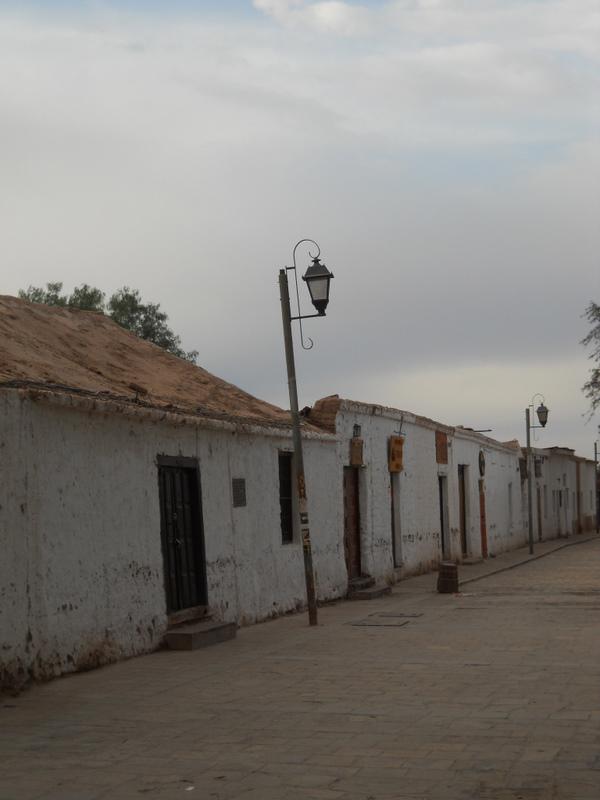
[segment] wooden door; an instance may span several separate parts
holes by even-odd
[[[168,613],[205,605],[207,601],[206,576],[200,491],[199,474],[196,461],[191,459],[160,457],[159,462],[159,487],[161,522],[161,535],[164,564],[165,586]]]
[[[344,489],[344,545],[345,557],[349,580],[360,577],[361,573],[360,542],[360,518],[359,495],[359,469],[352,467],[344,467],[343,473]]]
[[[394,567],[401,567],[403,563],[402,552],[402,543],[400,517],[400,477],[399,473],[390,472],[391,515],[392,546]]]
[[[439,501],[440,515],[440,542],[442,558],[449,558],[450,554],[448,548],[449,541],[448,538],[448,520],[446,476],[438,476]]]
[[[484,480],[479,480],[479,497],[480,519],[481,550],[483,559],[488,557],[487,529],[486,512]]]
[[[458,472],[459,504],[460,529],[461,547],[463,556],[466,556],[468,552],[467,535],[466,502],[465,472],[466,473],[465,465],[458,465]]]

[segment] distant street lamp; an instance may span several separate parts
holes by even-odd
[[[537,393],[532,397],[530,405],[525,410],[526,421],[527,462],[528,502],[528,528],[529,550],[530,555],[534,553],[533,522],[532,487],[532,477],[533,473],[532,466],[533,462],[531,450],[531,440],[530,433],[531,429],[543,428],[547,425],[549,409],[544,405],[544,398],[541,394]],[[541,402],[536,411],[540,425],[531,425],[531,417],[530,410],[534,409],[536,397],[541,397]]]
[[[317,625],[317,606],[308,513],[302,446],[291,322],[295,319],[299,321],[302,348],[311,350],[313,343],[309,337],[305,345],[302,327],[302,319],[325,316],[325,312],[329,299],[330,281],[335,276],[319,261],[320,251],[319,245],[311,239],[302,239],[293,248],[293,266],[280,269],[279,280],[286,361],[289,391],[297,488],[298,510],[302,540],[308,611],[310,625]],[[312,262],[303,277],[307,285],[311,300],[318,313],[302,316],[300,309],[300,300],[296,267],[296,250],[302,243],[311,243],[318,249],[317,256],[311,256]],[[291,315],[290,301],[287,274],[290,269],[294,271],[298,312],[296,316]]]

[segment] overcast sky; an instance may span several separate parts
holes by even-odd
[[[598,0],[382,0],[378,2],[311,2],[307,0],[8,2],[0,2],[0,146],[1,292],[15,295],[19,288],[62,279],[67,290],[84,281],[108,291],[127,283],[164,307],[187,349],[198,348],[200,365],[266,400],[288,407],[277,278],[299,238],[315,238],[334,277],[327,317],[305,323],[315,349],[296,353],[302,406],[331,394],[408,409],[448,423],[493,429],[494,438],[524,440],[524,410],[534,392],[544,393],[551,419],[538,444],[571,446],[590,458],[599,417],[585,425],[586,402],[580,390],[591,366],[579,342],[588,329],[581,315],[590,300],[600,301],[600,5]],[[302,250],[299,267],[308,265],[308,251]]]

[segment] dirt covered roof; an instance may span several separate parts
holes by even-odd
[[[201,368],[175,356],[127,331],[102,314],[31,303],[11,296],[0,296],[0,388],[10,386],[37,388],[111,398],[150,407],[221,419],[266,425],[289,426],[289,414],[282,409],[258,399]]]

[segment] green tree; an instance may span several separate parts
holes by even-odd
[[[179,337],[168,327],[168,315],[161,310],[159,304],[151,303],[144,303],[138,290],[125,286],[115,292],[106,303],[104,292],[87,284],[75,287],[71,295],[62,294],[63,282],[46,283],[46,288],[29,286],[27,290],[19,290],[19,297],[28,301],[50,305],[75,308],[82,310],[105,313],[119,325],[175,355],[196,364],[198,351],[184,351]]]
[[[588,380],[582,388],[585,396],[590,401],[591,413],[594,413],[600,405],[600,305],[590,302],[583,315],[591,325],[591,329],[581,343],[585,346],[591,346],[591,351],[588,357],[597,364],[590,371],[590,376]]]
[[[68,299],[67,306],[84,310],[102,312],[105,310],[105,295],[101,290],[83,283],[80,287],[75,287]]]
[[[182,349],[180,337],[175,334],[167,325],[168,317],[166,313],[160,310],[160,304],[144,303],[138,290],[125,286],[111,296],[107,305],[107,310],[110,317],[120,325],[135,333],[142,338],[148,340],[179,357],[195,363],[198,353],[197,351],[186,352]]]
[[[68,302],[68,295],[61,295],[63,285],[62,282],[46,283],[46,289],[38,287],[29,286],[27,290],[19,290],[19,298],[33,302],[56,306],[67,306]]]

